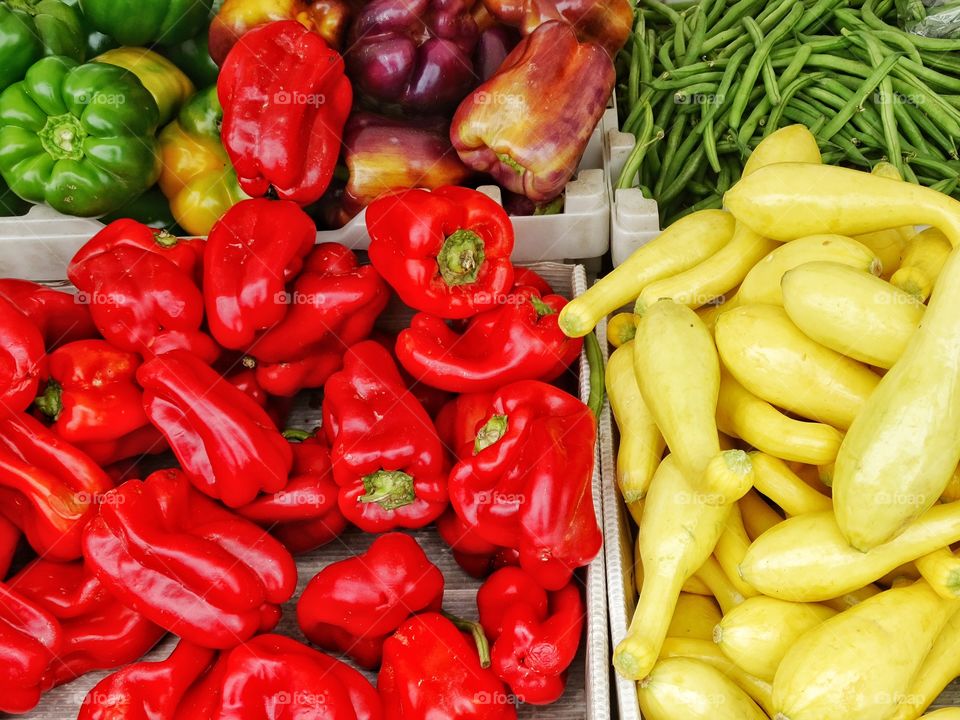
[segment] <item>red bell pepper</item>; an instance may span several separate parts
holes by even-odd
[[[384,196],[370,204],[366,212],[366,222],[370,238],[369,254],[372,263],[408,306],[444,318],[466,318],[499,305],[513,285],[513,267],[509,259],[515,243],[511,220],[497,203],[482,193],[462,187],[443,187],[431,192],[415,189]]]
[[[31,281],[11,278],[0,279],[0,297],[10,302],[28,317],[40,331],[48,351],[64,344],[78,340],[97,337],[98,332],[93,322],[88,306],[80,302],[74,294],[57,290]]]
[[[312,221],[295,203],[262,199],[243,200],[228,210],[212,228],[207,241],[203,285],[208,321],[212,335],[223,347],[245,351],[253,342],[257,333],[278,323],[287,312],[286,285],[302,268],[304,259],[315,243],[316,232]]]
[[[310,580],[298,603],[297,610],[298,623],[305,636],[313,643],[325,649],[346,653],[360,666],[371,669],[380,664],[383,642],[411,615],[425,610],[440,611],[443,598],[444,579],[439,569],[429,560],[414,538],[400,533],[389,533],[376,538],[365,553],[328,565]]]
[[[435,418],[445,405],[453,399],[454,394],[427,385],[418,381],[401,367],[397,366],[406,386],[431,417]],[[392,358],[396,360],[394,353],[396,342],[397,333],[390,333],[376,327],[370,338],[380,344],[390,353]]]
[[[165,631],[141,615],[118,602],[82,562],[56,563],[39,558],[28,565],[9,581],[10,587],[54,616],[61,625],[61,646],[46,672],[43,684],[44,689],[63,684],[92,671],[110,669],[136,661],[160,640]]]
[[[94,462],[104,467],[132,458],[139,458],[144,456],[161,454],[169,449],[166,439],[160,431],[151,424],[148,424],[116,439],[76,444],[77,448],[89,456]]]
[[[255,401],[232,385],[199,359],[185,351],[176,351],[144,363],[137,372],[137,379],[144,389],[144,406],[151,421],[163,433],[192,483],[205,493],[233,508],[251,502],[261,490],[270,493],[279,492],[286,485],[292,462],[292,451],[267,414]]]
[[[491,575],[479,590],[477,600],[481,624],[493,643],[491,649],[492,669],[510,688],[520,701],[540,705],[553,703],[561,697],[565,689],[566,671],[576,656],[582,633],[585,610],[580,591],[575,580],[549,595],[540,588],[535,579],[519,568],[504,568]]]
[[[205,356],[215,352],[215,347],[199,329],[203,319],[203,299],[196,282],[202,262],[203,242],[196,240],[183,240],[129,219],[122,219],[113,222],[88,241],[73,258],[67,268],[68,279],[81,291],[78,300],[89,304],[94,322],[106,340],[118,348],[149,356],[180,348],[201,352]]]
[[[514,271],[514,286],[527,286],[532,287],[539,293],[541,297],[548,295],[554,294],[552,287],[540,274],[528,267],[515,266]]]
[[[107,495],[98,515],[88,526],[83,538],[84,556],[99,578],[121,602],[184,639],[206,647],[227,648],[247,640],[257,632],[274,627],[280,616],[279,606],[293,595],[297,576],[295,562],[283,546],[252,523],[228,511],[194,490],[178,470],[165,470],[154,473],[144,481],[128,481]]]
[[[44,676],[51,660],[59,650],[62,639],[61,630],[56,618],[37,604],[25,598],[5,584],[0,583],[0,687],[4,688],[0,696],[0,712],[26,713],[36,706],[44,689]]]
[[[386,720],[431,720],[435,718],[456,718],[460,720],[506,720],[517,718],[516,710],[503,684],[486,666],[489,662],[489,651],[482,630],[473,633],[473,641],[468,641],[455,623],[438,613],[426,612],[411,617],[384,643],[382,666],[378,676],[378,687],[383,703]]]
[[[293,466],[289,482],[284,489],[272,495],[262,495],[249,504],[236,508],[237,514],[265,527],[294,554],[310,551],[331,541],[341,533],[348,524],[339,508],[338,499],[339,488],[333,480],[329,446],[325,436],[289,428],[282,434],[291,444],[293,455]]]
[[[272,187],[279,198],[306,206],[319,200],[330,183],[340,150],[342,131],[352,103],[352,89],[339,54],[328,47],[319,35],[292,20],[269,23],[247,32],[226,57],[217,81],[218,94],[224,113],[221,133],[224,146],[237,173],[241,188],[252,197],[264,196]]]
[[[437,530],[442,540],[450,547],[455,561],[466,573],[475,578],[484,578],[494,571],[507,566],[515,566],[519,564],[519,555],[515,549],[498,546],[488,542],[460,519],[452,509],[448,509],[437,521]]]
[[[0,512],[23,532],[36,553],[53,560],[73,560],[80,556],[80,539],[84,527],[95,512],[97,503],[113,485],[108,476],[90,458],[62,439],[34,418],[27,415],[17,415],[0,422]]]
[[[507,385],[494,395],[485,422],[477,432],[478,448],[472,456],[461,460],[450,473],[449,484],[452,506],[464,523],[489,542],[518,549],[521,566],[549,591],[565,586],[576,568],[588,564],[601,548],[601,535],[593,505],[592,486],[597,422],[591,410],[580,400],[552,386],[540,382],[528,381]]]
[[[445,404],[436,417],[436,426],[441,440],[456,461],[472,456],[478,443],[477,432],[489,416],[489,409],[494,394],[489,392],[480,392],[476,393],[463,393]]]
[[[451,141],[464,163],[475,171],[491,174],[500,185],[539,203],[555,199],[573,175],[590,138],[604,112],[615,82],[615,68],[610,56],[599,44],[578,42],[574,28],[565,22],[554,20],[541,24],[520,42],[506,58],[495,75],[475,89],[458,107],[451,124]]]
[[[40,379],[45,372],[46,364],[44,339],[36,325],[14,305],[5,299],[0,298],[0,389],[0,415],[18,413],[28,408],[36,395]]]
[[[372,266],[360,266],[356,256],[351,250],[337,243],[324,243],[314,247],[305,260],[303,270],[294,281],[287,296],[286,314],[279,322],[258,336],[248,352],[257,359],[257,375],[259,383],[271,394],[289,396],[306,387],[321,387],[330,375],[341,368],[343,354],[347,348],[368,337],[378,316],[386,306],[390,295],[387,285]]]
[[[19,543],[21,536],[19,528],[1,514],[0,517],[0,581],[6,578]]]
[[[408,327],[398,335],[396,354],[402,366],[417,379],[429,385],[450,391],[471,392],[492,391],[508,383],[525,380],[555,380],[579,356],[583,339],[567,337],[560,328],[556,318],[568,301],[558,295],[541,296],[533,287],[515,287],[502,306],[471,318],[462,332],[455,331],[440,317],[423,313],[416,314]]]
[[[117,349],[104,340],[80,340],[63,346],[51,353],[48,360],[48,376],[45,388],[35,401],[36,407],[45,415],[53,420],[52,429],[68,442],[94,442],[115,440],[144,426],[149,422],[143,409],[142,392],[135,382],[135,373],[141,362],[137,354]]]
[[[406,387],[388,351],[374,341],[365,341],[352,347],[344,356],[344,369],[330,377],[324,388],[323,425],[331,443],[334,478],[340,488],[339,503],[345,517],[366,532],[382,532],[402,527],[411,528],[423,527],[437,518],[447,506],[446,458],[432,421]]]

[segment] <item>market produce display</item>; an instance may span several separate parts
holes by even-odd
[[[636,526],[636,610],[613,655],[616,672],[637,683],[638,706],[647,720],[766,717],[795,720],[919,718],[960,669],[941,655],[954,638],[959,561],[950,547],[957,542],[955,479],[960,453],[955,405],[960,358],[956,313],[960,201],[900,179],[889,165],[867,172],[824,165],[812,130],[796,124],[769,134],[750,156],[740,179],[724,196],[724,210],[703,209],[687,214],[561,311],[560,325],[572,338],[585,333],[602,317],[633,301],[633,312],[619,314],[605,382],[620,434],[615,480]]]

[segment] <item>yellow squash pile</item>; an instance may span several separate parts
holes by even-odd
[[[602,317],[633,301],[634,311],[611,318],[607,389],[620,432],[617,484],[637,525],[636,573],[639,596],[632,624],[613,655],[617,672],[638,682],[639,702],[647,720],[906,720],[918,718],[960,670],[960,559],[950,548],[960,537],[960,250],[960,203],[929,189],[903,182],[888,164],[866,173],[821,164],[817,143],[805,128],[793,125],[770,135],[750,157],[740,182],[725,195],[725,210],[698,211],[683,217],[564,310],[559,321],[568,335],[583,336]],[[923,717],[960,718],[960,710],[947,709]]]

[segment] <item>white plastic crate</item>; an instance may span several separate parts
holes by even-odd
[[[610,196],[605,178],[604,135],[617,127],[616,109],[610,107],[603,115],[584,152],[575,177],[565,187],[563,212],[553,215],[512,217],[516,238],[513,260],[519,262],[564,261],[582,261],[593,271],[599,270],[599,261],[610,247]],[[104,226],[97,220],[68,217],[44,206],[34,206],[25,216],[0,219],[0,275],[29,275],[40,247],[67,262],[81,245]],[[341,229],[317,232],[317,242],[337,242],[356,250],[365,250],[370,243],[365,224],[365,213],[361,212]],[[488,185],[477,188],[500,203],[500,187]]]

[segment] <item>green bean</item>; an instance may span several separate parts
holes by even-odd
[[[742,35],[742,31],[740,27],[736,27],[724,31],[715,35],[710,36],[706,39],[702,48],[702,52],[708,54],[717,48],[725,46]]]
[[[715,101],[708,110],[707,118],[712,120],[718,114],[720,107],[725,101],[736,78],[737,71],[742,63],[751,52],[751,48],[744,46],[730,57],[724,73],[724,76],[718,87]]]
[[[745,70],[729,114],[729,124],[734,129],[738,129],[747,104],[749,91],[753,87],[760,72],[761,66],[767,58],[774,44],[794,27],[804,13],[803,4],[795,4],[785,19],[772,31],[766,37],[751,58]]]
[[[824,69],[828,69],[864,78],[870,74],[871,68],[863,63],[828,54],[815,52],[808,58],[807,65]],[[791,57],[772,59],[773,67],[784,67],[789,65]]]
[[[825,75],[822,73],[817,73],[798,78],[791,83],[783,90],[781,100],[773,110],[768,118],[764,129],[763,136],[765,137],[779,128],[779,123],[786,105],[798,90],[809,84],[814,82]]]
[[[708,119],[706,123],[702,137],[703,141],[703,145],[709,165],[714,172],[721,172],[721,167],[719,157],[716,145],[715,131],[713,119]]]
[[[686,65],[670,70],[665,71],[658,76],[654,81],[664,81],[682,78],[686,78],[711,71],[718,71],[722,72],[727,66],[729,61],[726,59],[712,59]]]
[[[663,66],[669,70],[674,70],[676,67],[673,61],[670,57],[670,45],[665,43],[660,48],[657,54],[657,56]]]
[[[754,18],[763,33],[767,33],[770,29],[778,24],[797,4],[795,0],[777,0],[767,5],[759,15]],[[727,57],[731,55],[743,46],[751,44],[750,38],[741,31],[732,40],[727,47],[719,53],[719,57]]]
[[[686,53],[685,18],[677,25],[673,38],[673,51],[678,65],[682,65],[684,57]]]
[[[952,195],[957,190],[960,179],[956,178],[952,178],[950,179],[945,179],[931,186],[934,189],[938,190],[938,191],[947,195]]]
[[[915,173],[909,163],[904,163],[904,172],[903,170],[904,179],[914,184],[919,184],[919,181]]]
[[[911,160],[915,164],[926,169],[938,172],[941,176],[949,178],[960,176],[960,165],[955,162],[944,161],[927,155],[918,155]]]
[[[757,7],[765,4],[767,0],[741,0],[728,7],[720,20],[708,30],[707,37],[711,39],[732,27],[739,35],[739,21],[744,17],[752,14]]]
[[[762,100],[754,106],[754,109],[742,124],[737,135],[737,140],[741,147],[745,147],[750,138],[754,135],[756,129],[761,123],[762,118],[766,116],[770,111],[772,106],[768,97],[764,96]]]
[[[806,10],[796,26],[796,32],[802,32],[816,22],[825,20],[830,17],[835,7],[843,2],[843,0],[819,0]]]
[[[931,150],[920,130],[913,118],[913,113],[909,112],[901,102],[898,101],[893,103],[893,109],[900,129],[913,146],[919,150],[927,154],[931,154]]]
[[[777,105],[780,101],[780,95],[776,77],[769,59],[767,56],[761,64],[761,74],[766,93],[772,105]],[[750,35],[755,47],[757,51],[760,51],[763,41],[763,37],[758,25],[752,18],[744,18],[742,23]]]
[[[642,70],[644,62],[642,58],[646,56],[646,50],[643,37],[644,33],[642,29],[642,14],[639,21],[641,25],[632,38],[632,47],[628,78],[627,83],[627,107],[632,108],[636,107],[639,97],[639,90],[641,82],[650,82],[644,79]]]
[[[682,17],[675,9],[668,4],[664,3],[659,0],[644,0],[644,5],[670,21],[674,26],[682,24]]]
[[[724,72],[703,72],[696,75],[674,79],[655,79],[649,85],[656,90],[674,90],[686,88],[691,85],[721,80],[724,76]]]
[[[706,18],[706,29],[714,28],[720,19],[729,13],[726,0],[712,0],[712,6],[709,2],[707,5],[708,9],[705,14]]]
[[[943,39],[928,38],[907,33],[906,37],[919,49],[940,52],[955,52],[960,50],[960,41]],[[865,22],[871,29],[892,32],[903,32],[898,29],[882,21],[874,10],[872,0],[866,0],[861,7],[861,12]]]
[[[929,117],[922,107],[911,113],[911,117],[925,134],[948,155],[952,155],[956,157],[957,149],[952,136],[944,133],[930,116]],[[894,85],[896,89],[896,81]]]
[[[729,164],[724,163],[719,170],[716,186],[717,191],[721,194],[725,193],[730,188],[732,181],[732,172]]]
[[[879,96],[880,114],[888,159],[902,175],[903,169],[903,161],[899,135],[893,105],[896,101],[894,95],[892,82],[889,76],[882,78],[879,87]],[[866,33],[863,37],[872,62],[878,64],[882,62],[884,54],[879,41]],[[898,58],[902,61],[902,57],[897,54]]]
[[[882,121],[878,113],[873,106],[867,104],[858,107],[851,118],[854,123],[865,131],[873,133],[879,140],[883,135]],[[811,99],[823,103],[836,111],[843,109],[849,94],[838,95],[823,87],[815,86],[804,89],[804,94]]]
[[[884,60],[866,79],[859,90],[849,99],[845,105],[821,132],[821,136],[826,140],[830,139],[851,117],[859,105],[875,90],[882,80],[890,71],[899,58],[899,55],[891,55]]]
[[[960,137],[960,112],[944,101],[921,82],[914,80],[907,80],[896,73],[892,79],[895,90],[916,104],[921,105],[924,112],[949,134],[955,137]]]
[[[703,166],[705,159],[705,149],[701,144],[687,160],[683,169],[672,182],[661,194],[658,199],[658,202],[667,203],[679,196],[693,175]]]
[[[674,158],[682,140],[683,130],[687,119],[683,116],[677,116],[667,135],[667,141],[661,166],[661,171],[656,182],[654,190],[655,197],[659,199],[664,185],[667,181],[669,172]]]
[[[649,144],[653,129],[653,113],[650,104],[645,104],[643,116],[634,146],[624,165],[616,184],[616,188],[626,188],[632,186],[634,176],[637,174]]]
[[[808,45],[803,45],[794,53],[793,57],[778,79],[778,88],[782,92],[796,79],[812,54],[812,48]]]
[[[697,6],[692,34],[683,57],[683,64],[687,65],[692,63],[698,55],[703,45],[706,33],[707,21],[707,13],[709,9],[705,4],[709,0],[705,0],[702,4]]]

